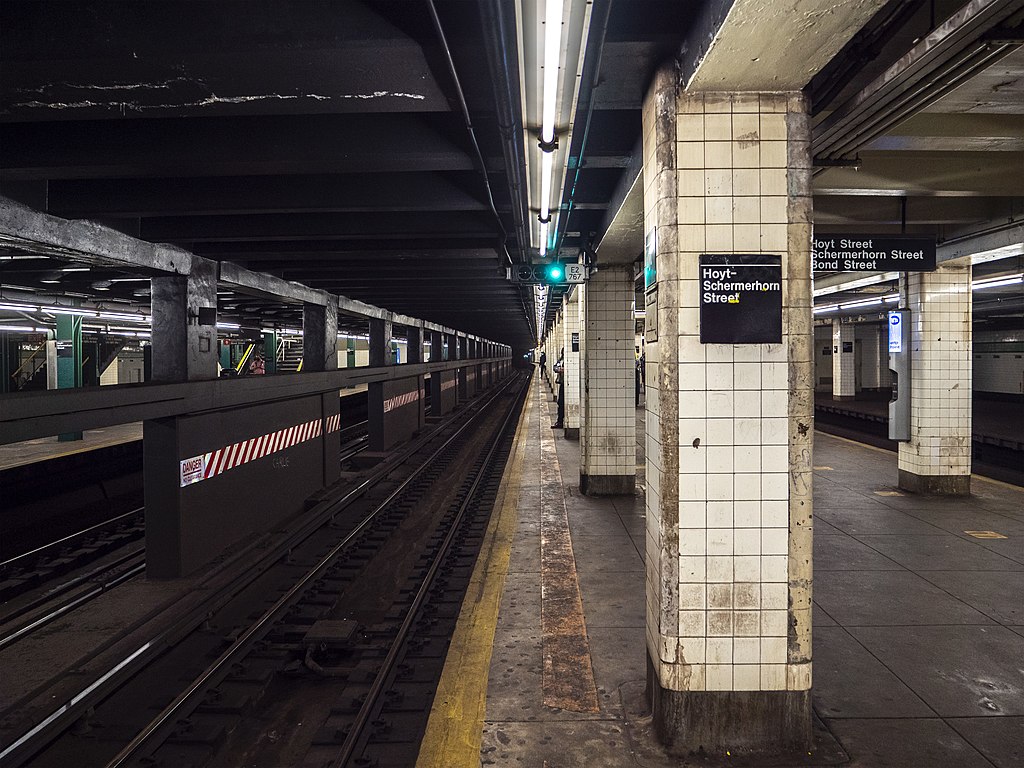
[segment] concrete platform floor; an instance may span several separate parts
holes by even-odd
[[[891,453],[819,433],[815,443],[815,575],[814,710],[851,759],[823,754],[818,762],[870,768],[1015,768],[1024,762],[1024,490],[976,477],[973,498],[950,500],[907,495],[895,490],[896,465]],[[490,662],[480,764],[504,766],[665,766],[686,764],[666,756],[653,738],[644,700],[644,506],[641,492],[630,498],[587,498],[578,493],[579,444],[548,428],[555,414],[546,390],[536,383],[527,424],[517,521]],[[599,705],[596,712],[576,712],[545,706],[545,655],[542,616],[539,483],[552,439],[564,490],[564,502],[585,618],[590,662]],[[975,538],[966,531],[991,531],[1007,538]],[[643,411],[638,411],[638,435],[642,435]]]
[[[4,445],[0,445],[0,470],[6,469],[82,452],[95,450],[142,439],[142,421],[85,431],[82,440],[65,442],[59,442],[56,436],[42,438]]]

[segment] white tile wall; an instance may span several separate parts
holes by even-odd
[[[833,374],[832,389],[833,397],[855,397],[856,356],[854,351],[855,337],[855,326],[850,323],[843,323],[837,318],[832,320],[832,341],[833,347],[832,364]],[[851,344],[851,351],[843,353],[843,344]]]
[[[578,304],[579,294],[574,292],[572,299],[564,305],[562,322],[563,326],[565,400],[564,426],[568,428],[579,428],[580,424],[580,351],[572,351],[571,338],[573,333],[578,333],[580,328]]]
[[[588,475],[636,475],[636,428],[634,322],[632,311],[634,292],[632,265],[603,267],[592,276],[584,294],[583,310],[585,321],[580,332],[585,344],[583,403],[581,418],[581,471]]]
[[[907,273],[907,277],[901,279],[901,291],[906,297],[906,305],[911,313],[911,440],[899,444],[899,469],[921,475],[969,475],[971,470],[972,384],[971,326],[972,309],[971,270],[969,266],[951,266],[944,263],[933,272]]]

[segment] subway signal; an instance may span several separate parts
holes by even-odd
[[[506,274],[508,279],[518,284],[561,286],[586,283],[589,272],[589,268],[581,264],[556,262],[550,262],[541,264],[519,264],[507,269]]]

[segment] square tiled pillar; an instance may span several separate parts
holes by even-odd
[[[835,400],[852,400],[855,396],[855,326],[850,323],[842,323],[838,317],[832,320],[833,353],[832,357],[833,373],[832,393]]]
[[[887,346],[883,345],[882,334],[885,325],[868,324],[858,326],[856,335],[861,347],[860,363],[861,369],[861,385],[864,390],[879,390],[882,386],[882,369],[887,367]]]
[[[911,314],[911,440],[899,444],[899,487],[915,492],[951,495],[969,495],[970,489],[972,425],[972,295],[970,266],[943,264],[933,272],[910,273],[900,281],[904,304]]]
[[[583,371],[581,431],[581,468],[580,487],[583,493],[592,495],[633,494],[635,490],[636,457],[636,434],[634,324],[632,309],[634,290],[632,265],[611,265],[602,267],[590,279],[581,305],[583,309],[582,335],[584,348],[582,367]]]
[[[580,383],[579,387],[580,393],[579,429],[581,436],[585,427],[586,419],[586,413],[584,407],[585,394],[584,389],[584,368],[586,349],[585,304],[587,292],[586,284],[576,285],[574,292],[579,338],[579,364],[580,368],[579,377]]]
[[[564,298],[562,317],[564,356],[563,374],[564,378],[564,433],[566,438],[573,439],[578,438],[580,422],[580,363],[579,340],[579,316],[577,303],[580,297],[577,290]],[[573,348],[573,335],[576,335],[576,349]]]
[[[658,73],[644,105],[645,236],[656,252],[656,282],[646,290],[647,418],[646,570],[648,682],[656,733],[672,752],[683,754],[700,748],[715,754],[806,749],[811,737],[811,466],[813,395],[810,239],[810,141],[806,100],[800,93],[692,93],[679,90],[672,71]],[[701,344],[699,258],[702,253],[776,254],[782,257],[782,342],[767,344]]]

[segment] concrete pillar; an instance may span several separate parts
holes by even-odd
[[[371,319],[369,323],[369,366],[376,367],[394,364],[390,342],[393,332],[393,327],[390,321]]]
[[[272,331],[263,333],[263,343],[264,369],[266,374],[273,374],[277,372],[277,342],[278,338],[276,332]]]
[[[655,732],[674,754],[702,749],[714,754],[808,749],[811,742],[811,622],[812,330],[810,268],[811,160],[806,99],[799,93],[693,93],[678,90],[676,72],[667,68],[658,72],[643,107],[645,233],[656,252],[656,280],[647,295],[647,535],[646,566],[648,682]],[[776,255],[782,258],[782,343],[701,344],[699,256],[707,253]]]
[[[436,416],[440,413],[441,391],[442,377],[440,372],[434,372],[430,377],[430,393],[431,411],[432,415]],[[444,336],[441,332],[435,331],[431,331],[429,335],[430,347],[430,362],[436,362],[444,359],[443,348]]]
[[[584,407],[585,394],[584,389],[584,365],[586,350],[585,305],[587,290],[587,285],[576,285],[575,294],[576,311],[579,337],[579,363],[580,371],[579,375],[580,381],[579,389],[580,395],[580,405],[579,426],[581,436],[586,422],[586,413]],[[583,446],[581,442],[581,460]]]
[[[216,379],[218,355],[216,328],[216,308],[217,264],[197,257],[192,259],[191,274],[153,277],[151,283],[152,326],[151,331],[152,361],[152,380],[160,382],[178,382]]]
[[[887,367],[887,338],[883,341],[882,334],[885,329],[885,325],[870,324],[858,327],[861,331],[859,338],[861,345],[861,385],[863,390],[879,390],[882,386],[882,370]]]
[[[844,323],[838,318],[834,318],[832,322],[833,353],[832,357],[833,373],[832,393],[835,400],[853,400],[856,394],[855,383],[855,326],[850,323]]]
[[[307,372],[317,372],[337,369],[337,305],[332,302],[326,305],[303,304],[303,348],[302,371]]]
[[[413,364],[417,364],[423,362],[423,356],[422,352],[423,348],[423,329],[419,327],[409,326],[407,329],[407,358],[406,363]]]
[[[582,301],[583,312],[582,335],[583,341],[580,489],[590,495],[634,494],[635,490],[636,424],[632,305],[633,295],[632,265],[604,266],[591,277]]]
[[[82,315],[58,314],[56,318],[56,373],[57,387],[62,389],[83,387],[82,363],[83,359],[82,342]],[[78,441],[84,437],[81,431],[59,434],[58,442]]]
[[[901,279],[902,302],[911,313],[911,441],[899,443],[899,487],[913,492],[949,495],[968,495],[970,490],[972,423],[972,296],[970,266],[942,264],[933,272],[913,272]]]
[[[563,304],[563,331],[564,359],[563,367],[564,385],[564,433],[566,438],[575,439],[579,437],[580,412],[580,370],[578,292],[572,292],[571,297],[567,294]]]

